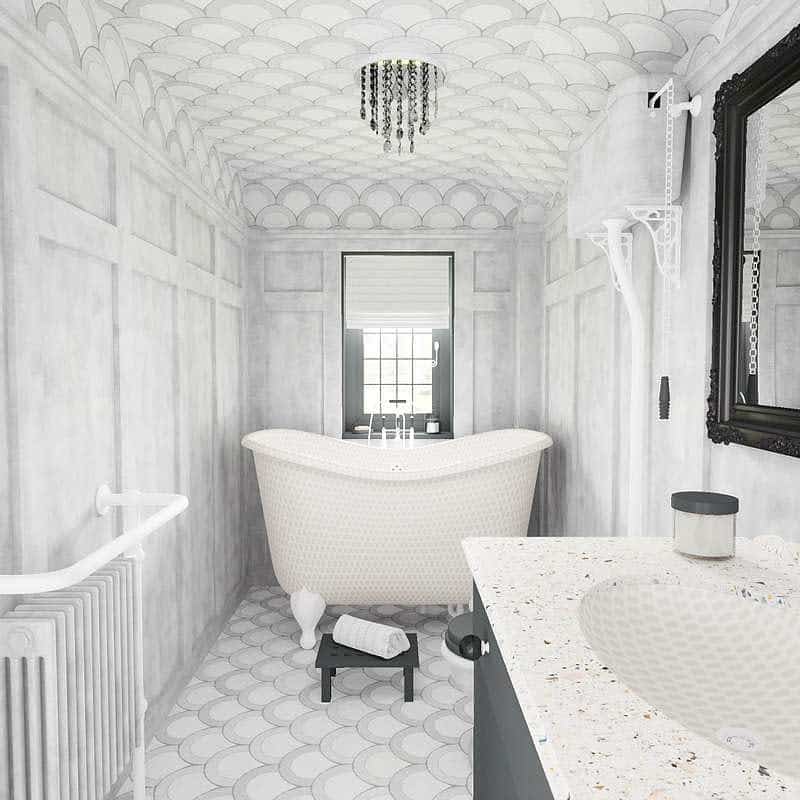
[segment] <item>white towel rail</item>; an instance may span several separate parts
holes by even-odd
[[[70,566],[49,572],[7,575],[0,575],[0,595],[29,596],[58,591],[73,587],[107,567],[116,557],[123,556],[132,562],[133,586],[132,618],[134,659],[133,674],[135,702],[135,739],[130,761],[134,800],[145,800],[145,745],[144,722],[147,705],[144,690],[144,663],[142,585],[142,563],[144,556],[142,545],[145,539],[188,508],[188,498],[179,494],[143,493],[137,490],[128,490],[114,494],[107,485],[102,485],[96,493],[95,508],[98,515],[105,515],[114,507],[155,508],[159,509],[131,528]],[[81,748],[86,743],[77,743]]]
[[[113,507],[160,507],[160,509],[130,530],[117,537],[70,566],[50,572],[40,573],[0,575],[0,595],[12,595],[35,594],[63,589],[75,585],[103,567],[119,555],[129,553],[141,544],[143,540],[186,509],[189,501],[185,496],[177,494],[151,494],[130,490],[120,493],[112,493],[106,484],[98,489],[95,505],[98,515],[105,515]]]

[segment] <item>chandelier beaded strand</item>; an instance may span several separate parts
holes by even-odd
[[[361,68],[360,78],[361,82],[361,96],[360,115],[362,120],[366,120],[366,66]]]
[[[429,103],[429,65],[423,62],[422,69],[422,91],[421,122],[419,130],[421,134],[425,135],[429,126],[429,119],[428,115]]]
[[[398,155],[403,152],[404,140],[408,143],[408,153],[414,153],[416,134],[425,135],[430,128],[432,119],[438,117],[438,87],[445,74],[435,65],[414,59],[395,58],[376,61],[362,67],[360,71],[361,102],[360,111],[361,119],[367,120],[367,100],[369,104],[369,122],[371,130],[382,138],[384,152],[391,152],[394,137]]]
[[[416,64],[412,60],[408,65],[408,73],[409,115],[409,152],[413,154],[415,151],[415,131],[417,120],[417,115],[416,111],[417,101]]]
[[[403,78],[402,61],[398,59],[395,66],[396,88],[396,126],[396,135],[398,146],[398,154],[402,153],[402,141],[404,134],[402,125],[403,119],[403,107],[402,103],[403,97]]]
[[[383,61],[382,87],[383,93],[382,99],[383,101],[383,126],[384,152],[389,152],[391,148],[392,122],[391,121],[391,105],[393,92],[392,77],[392,65],[390,61]]]
[[[370,64],[370,107],[371,111],[370,126],[372,130],[376,133],[378,132],[377,117],[378,104],[377,99],[378,73],[378,64]]]

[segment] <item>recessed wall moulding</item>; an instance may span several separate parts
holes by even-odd
[[[509,194],[497,190],[483,191],[474,186],[448,180],[425,183],[398,180],[373,184],[357,192],[350,183],[331,183],[317,192],[305,183],[267,180],[262,183],[247,184],[243,193],[248,218],[253,223],[268,229],[347,229],[352,230],[385,229],[395,230],[426,229],[448,230],[461,228],[485,230],[511,227],[516,219],[518,201]]]

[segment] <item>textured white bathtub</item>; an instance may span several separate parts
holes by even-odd
[[[495,431],[436,443],[436,447],[387,448],[296,431],[275,429],[248,434],[242,444],[253,451],[273,565],[281,587],[291,594],[304,587],[333,604],[418,604],[467,603],[471,594],[471,578],[460,545],[465,537],[526,535],[541,452],[553,443],[545,433],[520,429]]]

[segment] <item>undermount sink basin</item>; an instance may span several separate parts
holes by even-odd
[[[599,660],[616,674],[620,681],[663,714],[709,740],[767,768],[794,777],[800,777],[800,615],[797,609],[776,599],[754,597],[746,589],[736,593],[646,582],[611,580],[591,588],[580,602],[580,627]]]

